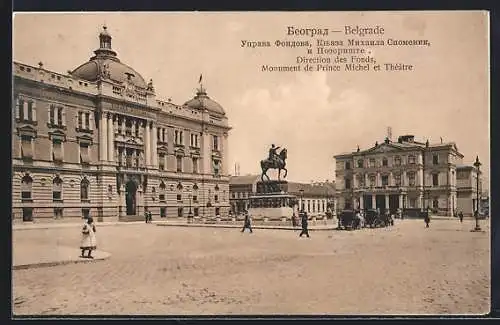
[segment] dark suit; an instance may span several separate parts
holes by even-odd
[[[302,235],[307,235],[305,236],[310,237],[308,231],[308,218],[307,213],[303,213],[301,216],[301,220],[302,230],[299,236],[300,237],[302,237]]]
[[[246,213],[245,217],[243,229],[240,231],[243,232],[246,230],[244,229],[249,229],[252,234],[253,231],[251,227],[251,220],[249,215],[247,214]]]

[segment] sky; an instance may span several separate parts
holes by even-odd
[[[231,127],[229,139],[229,171],[233,173],[235,164],[239,163],[241,175],[260,173],[259,161],[265,158],[271,143],[288,149],[288,180],[304,182],[334,180],[335,154],[369,148],[386,137],[387,128],[391,126],[393,141],[401,134],[412,134],[421,142],[455,142],[464,156],[464,163],[471,164],[479,155],[485,175],[489,175],[489,54],[488,15],[484,12],[453,12],[198,12],[78,13],[15,13],[13,20],[13,60],[36,66],[41,60],[45,69],[64,73],[89,60],[98,45],[98,34],[105,23],[113,38],[112,45],[121,61],[138,71],[146,81],[153,79],[158,99],[171,98],[174,103],[182,104],[194,96],[201,72],[208,95],[224,107]],[[288,26],[303,28],[315,27],[342,30],[345,26],[384,27],[385,33],[381,39],[429,39],[431,47],[366,47],[377,62],[413,64],[412,72],[261,72],[261,65],[293,65],[297,57],[306,55],[304,49],[271,47],[259,48],[241,47],[241,41],[268,41],[273,45],[275,40],[315,40],[311,37],[294,37],[286,35]],[[345,40],[351,38],[340,33],[324,38]],[[379,39],[377,35],[363,39]]]

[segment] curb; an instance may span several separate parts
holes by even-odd
[[[68,260],[48,262],[33,263],[25,264],[13,265],[12,268],[13,270],[17,270],[37,268],[50,267],[54,266],[71,264],[84,263],[91,263],[105,260],[111,257],[111,254],[106,252],[100,252],[103,256],[92,259],[87,259],[81,258],[73,260]]]
[[[162,223],[164,224],[156,224],[156,226],[160,226],[181,227],[190,227],[213,228],[222,228],[237,229],[242,228],[242,226],[236,225],[222,225],[200,224],[168,224]],[[291,227],[267,226],[252,226],[252,229],[271,230],[287,230],[298,231],[302,229],[299,227],[295,228]],[[324,231],[335,230],[335,227],[328,227],[324,228],[308,228],[309,231]]]
[[[76,224],[61,224],[45,225],[37,227],[28,226],[24,226],[12,227],[12,231],[16,231],[37,230],[56,229],[61,228],[59,229],[69,228],[80,227],[81,225],[82,224],[78,224],[74,223]],[[146,222],[142,222],[139,221],[135,222],[126,222],[108,223],[104,224],[96,223],[94,224],[99,227],[112,226],[119,226],[144,224]]]

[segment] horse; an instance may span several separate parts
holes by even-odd
[[[286,148],[283,148],[278,155],[280,157],[276,160],[274,161],[268,160],[270,159],[261,160],[260,164],[262,169],[261,180],[264,181],[264,176],[266,176],[267,180],[270,180],[269,176],[266,174],[269,169],[278,169],[278,180],[280,180],[281,170],[285,170],[284,178],[286,178],[287,174],[287,169],[284,167],[286,166],[287,150]]]

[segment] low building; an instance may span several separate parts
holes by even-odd
[[[336,169],[335,173],[337,188],[338,209],[378,209],[382,211],[389,210],[394,214],[398,209],[415,210],[432,209],[433,213],[451,216],[457,210],[461,210],[466,214],[472,213],[475,200],[475,168],[471,166],[463,166],[463,156],[458,150],[454,142],[431,144],[427,142],[417,142],[412,135],[399,136],[397,143],[386,138],[382,143],[375,142],[374,146],[365,150],[358,149],[354,152],[336,155]],[[460,171],[460,177],[456,176]]]
[[[294,205],[294,212],[297,213],[301,207],[311,216],[322,216],[327,214],[327,212],[334,212],[335,182],[329,182],[305,183],[292,182],[288,182],[288,194],[294,195],[296,198]],[[229,185],[231,210],[232,214],[237,215],[244,213],[250,206],[250,197],[257,193],[257,184],[260,180],[260,175],[248,175],[244,176],[234,176],[230,177]]]

